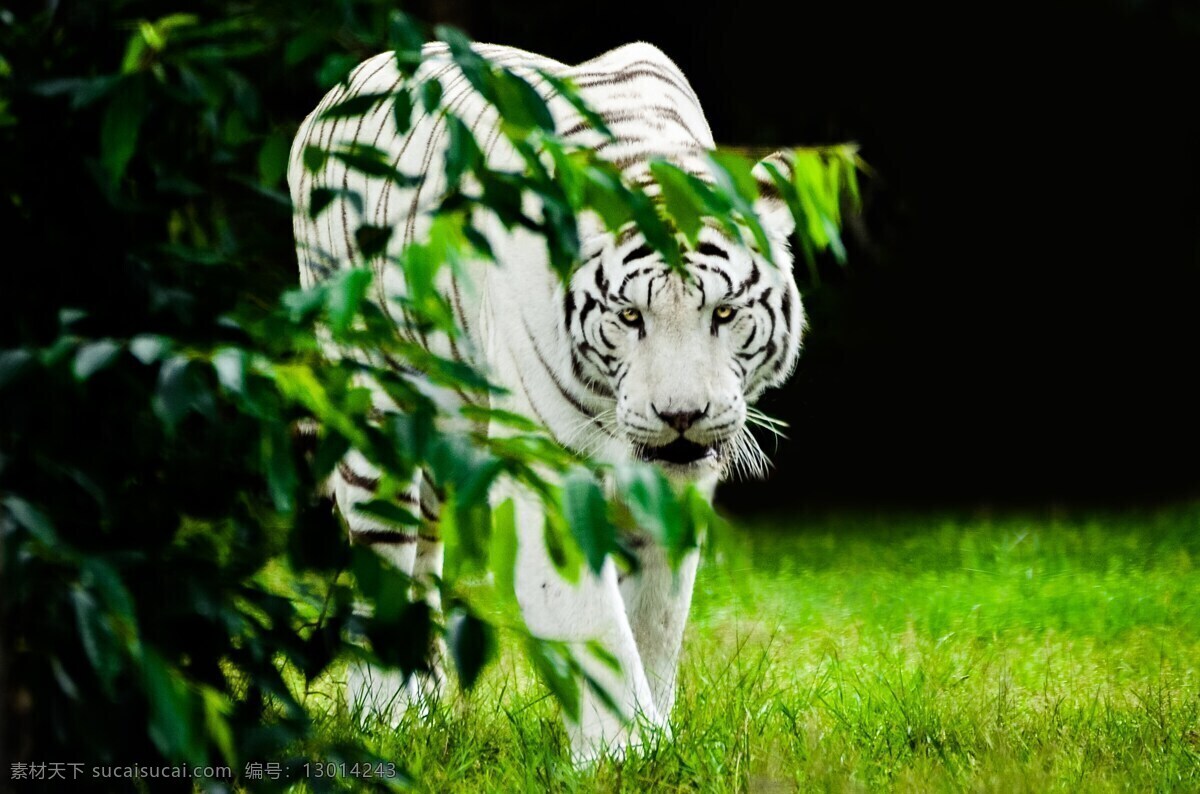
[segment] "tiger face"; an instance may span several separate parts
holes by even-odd
[[[763,474],[767,461],[747,428],[747,409],[765,389],[783,383],[797,362],[805,321],[785,241],[792,225],[786,211],[759,211],[773,243],[774,264],[751,247],[733,241],[716,229],[703,229],[696,249],[684,253],[685,272],[673,271],[639,234],[600,235],[565,293],[565,315],[575,374],[594,391],[611,399],[613,406],[607,418],[612,434],[628,443],[629,456],[661,465],[669,475],[693,479],[713,474]]]

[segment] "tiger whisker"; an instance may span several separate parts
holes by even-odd
[[[747,407],[746,418],[747,423],[764,429],[772,434],[777,439],[788,439],[787,435],[783,433],[781,429],[789,426],[786,422],[774,418],[767,415],[758,409]]]
[[[760,478],[764,476],[771,466],[769,459],[763,451],[757,440],[746,426],[728,442],[729,455],[726,465],[726,471],[739,478]]]

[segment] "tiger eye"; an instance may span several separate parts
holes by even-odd
[[[640,311],[630,308],[628,308],[623,310],[620,314],[621,319],[628,324],[636,324],[640,322],[642,318]]]
[[[725,305],[717,307],[714,312],[715,316],[718,320],[728,320],[734,315],[735,311],[732,307]]]

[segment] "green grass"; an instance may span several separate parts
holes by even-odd
[[[427,721],[409,720],[399,730],[373,729],[380,751],[406,766],[421,790],[434,792],[541,791],[872,791],[1200,791],[1200,508],[1089,518],[1007,518],[837,517],[738,529],[710,544],[700,575],[683,657],[681,695],[673,716],[674,739],[657,742],[644,756],[580,771],[572,768],[556,709],[515,652],[507,651],[470,697],[455,696]],[[344,715],[327,718],[328,732],[351,730]]]

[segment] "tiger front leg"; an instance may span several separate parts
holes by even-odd
[[[621,758],[641,737],[641,722],[657,727],[662,725],[662,716],[656,707],[621,596],[616,569],[612,561],[607,559],[598,575],[585,567],[577,583],[568,582],[558,573],[546,547],[541,506],[532,499],[517,499],[518,547],[515,575],[516,594],[526,625],[534,637],[567,643],[587,676],[597,683],[617,706],[617,714],[586,683],[582,682],[579,721],[566,720],[574,760],[582,765],[606,754]],[[587,649],[590,642],[599,643],[618,662],[619,671]]]
[[[671,566],[666,549],[656,543],[644,541],[637,550],[639,569],[624,578],[620,587],[630,623],[653,697],[663,719],[668,720],[675,700],[678,666],[683,636],[689,613],[700,555],[698,548],[688,552],[675,569]]]
[[[431,636],[426,660],[428,669],[406,676],[399,671],[359,660],[352,662],[347,672],[345,696],[349,711],[362,723],[378,720],[396,728],[406,712],[414,706],[421,717],[427,717],[444,696],[447,684],[445,671],[446,657],[445,642],[437,631]],[[429,605],[434,621],[443,621],[440,594],[433,577],[440,577],[444,552],[441,540],[423,533],[411,543],[374,548],[394,567],[424,585],[423,598]]]
[[[401,499],[411,511],[421,516],[420,528],[402,529],[377,521],[367,513],[357,510],[358,506],[376,497],[381,472],[360,454],[353,451],[348,453],[331,478],[332,492],[353,542],[368,546],[391,567],[420,585],[419,591],[428,604],[435,620],[441,620],[441,599],[437,581],[441,576],[444,551],[438,532],[438,502],[436,493],[424,472],[415,471],[411,488]],[[395,728],[409,708],[416,706],[425,717],[443,696],[446,680],[444,669],[445,650],[441,636],[434,633],[428,652],[428,671],[405,676],[402,672],[360,660],[353,661],[347,671],[345,698],[350,714],[361,723],[379,719]]]

